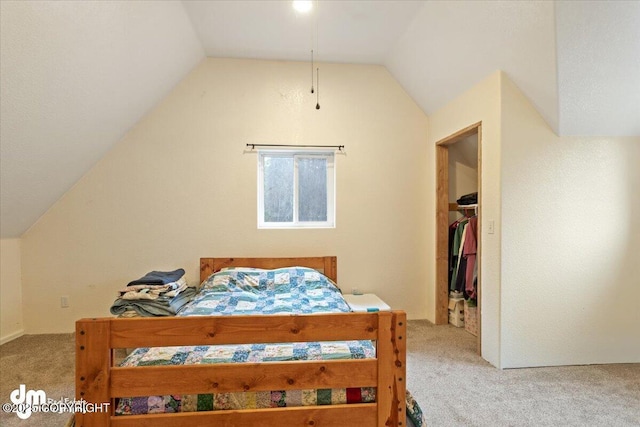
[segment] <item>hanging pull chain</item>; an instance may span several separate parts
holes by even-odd
[[[316,71],[317,76],[316,77],[316,82],[317,88],[316,92],[317,100],[316,109],[318,110],[320,109],[319,100],[319,68],[317,68]]]
[[[314,91],[314,78],[313,73],[314,63],[313,48],[311,51],[311,75],[312,79],[311,92],[313,95]]]

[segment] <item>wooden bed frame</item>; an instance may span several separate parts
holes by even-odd
[[[296,315],[218,316],[143,318],[105,318],[81,319],[76,322],[76,398],[93,404],[110,403],[108,412],[75,413],[75,425],[80,427],[107,426],[121,427],[168,426],[273,426],[341,427],[348,426],[406,426],[405,386],[406,364],[406,314],[401,311],[385,312]],[[319,341],[334,341],[339,340],[376,340],[377,359],[362,359],[165,366],[123,367],[114,366],[114,350],[119,348]],[[226,392],[344,388],[351,387],[377,387],[376,402],[338,405],[212,411],[120,416],[114,416],[115,397]],[[201,258],[201,281],[222,267],[241,266],[268,268],[303,266],[317,269],[333,280],[337,278],[336,257],[301,258]]]

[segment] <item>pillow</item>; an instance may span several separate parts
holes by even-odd
[[[229,270],[245,272],[250,272],[254,271],[257,272],[264,271],[267,269],[248,267],[224,267],[219,270],[220,271],[229,271]]]
[[[308,290],[328,288],[340,292],[336,284],[322,273],[312,268],[296,266],[273,269],[266,269],[250,267],[225,267],[209,276],[201,285],[200,289],[204,289],[219,292],[242,290],[253,292],[286,287],[296,288],[302,284]]]
[[[259,276],[263,275],[266,270],[262,269],[246,267],[226,267],[208,276],[206,280],[201,283],[200,289],[220,292],[237,290],[238,287],[245,290],[254,291],[259,287]]]

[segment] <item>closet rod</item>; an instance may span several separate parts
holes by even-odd
[[[247,147],[251,147],[251,149],[255,149],[257,147],[284,147],[307,148],[333,148],[342,151],[345,146],[343,145],[303,145],[295,144],[291,145],[285,144],[246,144]]]

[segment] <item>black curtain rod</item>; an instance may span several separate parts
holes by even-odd
[[[246,144],[247,147],[251,147],[251,149],[255,149],[255,147],[287,147],[310,148],[333,148],[337,149],[342,152],[345,146],[343,145],[301,145],[295,144],[297,145],[277,144]]]

